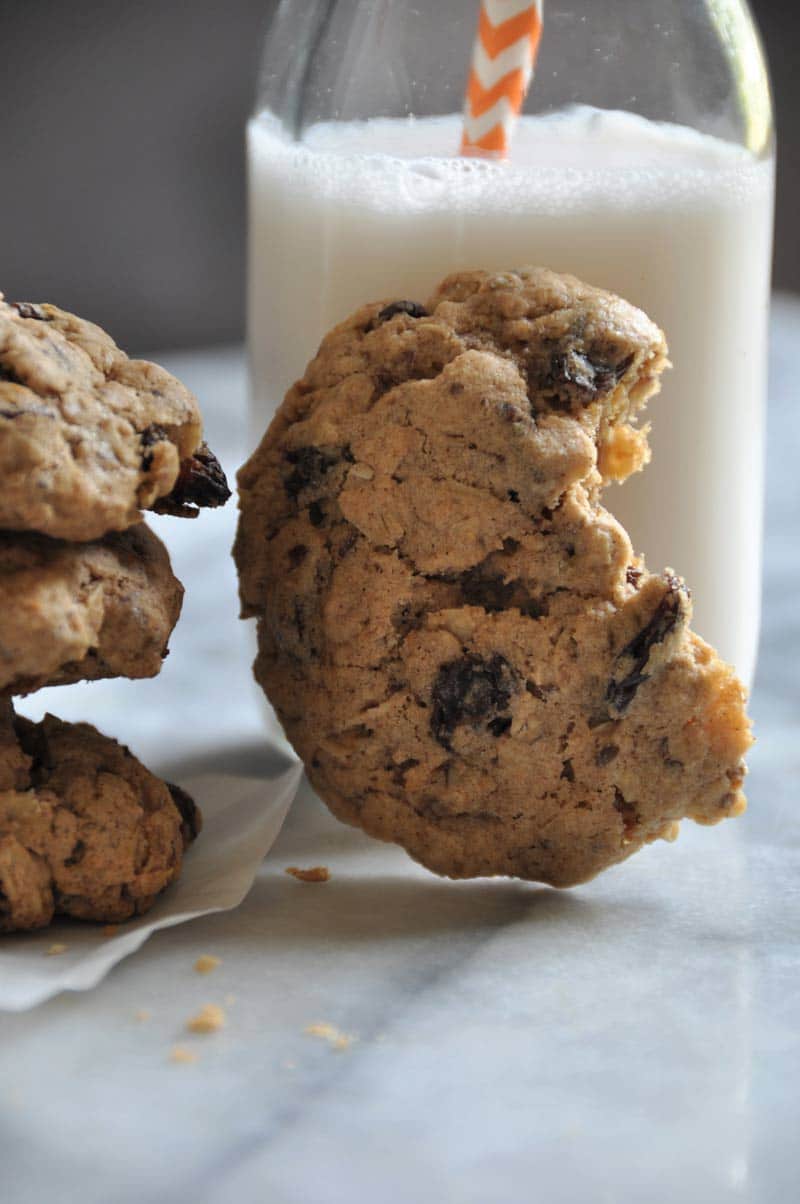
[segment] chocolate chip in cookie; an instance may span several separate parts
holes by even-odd
[[[376,325],[386,322],[398,315],[405,315],[411,318],[416,319],[428,316],[428,312],[424,306],[418,302],[407,300],[398,300],[387,305],[379,311],[374,321]]]
[[[204,442],[193,455],[182,462],[177,480],[171,492],[153,507],[157,512],[184,517],[196,517],[199,508],[216,508],[225,504],[231,495],[224,472],[218,459]]]
[[[451,748],[451,738],[457,726],[467,723],[473,726],[483,725],[496,737],[507,731],[511,724],[511,717],[507,713],[511,696],[518,687],[515,673],[504,657],[496,653],[486,660],[472,654],[444,664],[439,670],[432,688],[431,730],[436,740],[445,748]]]
[[[11,303],[14,309],[16,309],[21,318],[30,320],[43,321],[49,321],[50,317],[41,305],[33,303],[16,301]]]

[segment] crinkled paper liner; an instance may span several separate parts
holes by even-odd
[[[250,890],[261,863],[277,837],[302,779],[302,766],[295,762],[276,778],[258,778],[208,774],[181,783],[198,802],[205,818],[202,833],[186,857],[180,881],[167,890],[147,915],[122,925],[111,936],[99,924],[57,923],[36,933],[0,935],[0,1010],[21,1011],[34,1007],[64,991],[80,991],[95,987],[117,963],[139,950],[152,933],[212,913],[238,907]]]

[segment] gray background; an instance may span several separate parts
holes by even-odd
[[[103,322],[123,346],[133,349],[220,343],[240,338],[243,332],[245,223],[243,126],[251,106],[265,26],[276,4],[271,0],[0,0],[0,40],[3,64],[0,76],[0,162],[2,166],[2,219],[0,223],[0,287],[9,297],[52,300]],[[800,241],[794,233],[800,197],[800,157],[796,152],[800,78],[796,65],[800,34],[800,7],[777,0],[756,0],[753,5],[765,39],[772,70],[780,139],[775,280],[777,287],[800,291]]]

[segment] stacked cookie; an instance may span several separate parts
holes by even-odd
[[[152,775],[123,747],[86,724],[68,725],[49,715],[38,725],[15,715],[11,699],[46,686],[111,677],[145,678],[158,674],[181,607],[183,588],[172,572],[166,549],[142,521],[143,508],[185,517],[225,502],[230,494],[220,466],[202,440],[202,424],[196,400],[175,378],[154,364],[129,359],[99,327],[49,305],[6,304],[0,295],[0,648],[0,932],[42,927],[58,914],[105,922],[118,921],[144,911],[180,872],[183,853],[199,829],[199,813],[186,793]]]

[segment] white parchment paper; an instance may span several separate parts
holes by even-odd
[[[201,834],[186,856],[180,881],[171,887],[145,916],[121,925],[113,936],[104,933],[102,926],[74,922],[58,923],[34,934],[12,934],[0,938],[0,1010],[21,1011],[32,1008],[64,990],[78,991],[95,987],[119,961],[136,952],[153,932],[211,913],[234,908],[243,900],[252,885],[260,864],[276,839],[300,783],[303,767],[296,762],[275,778],[253,778],[228,775],[206,775],[181,782],[202,808],[204,824]],[[63,945],[63,952],[48,952]]]

